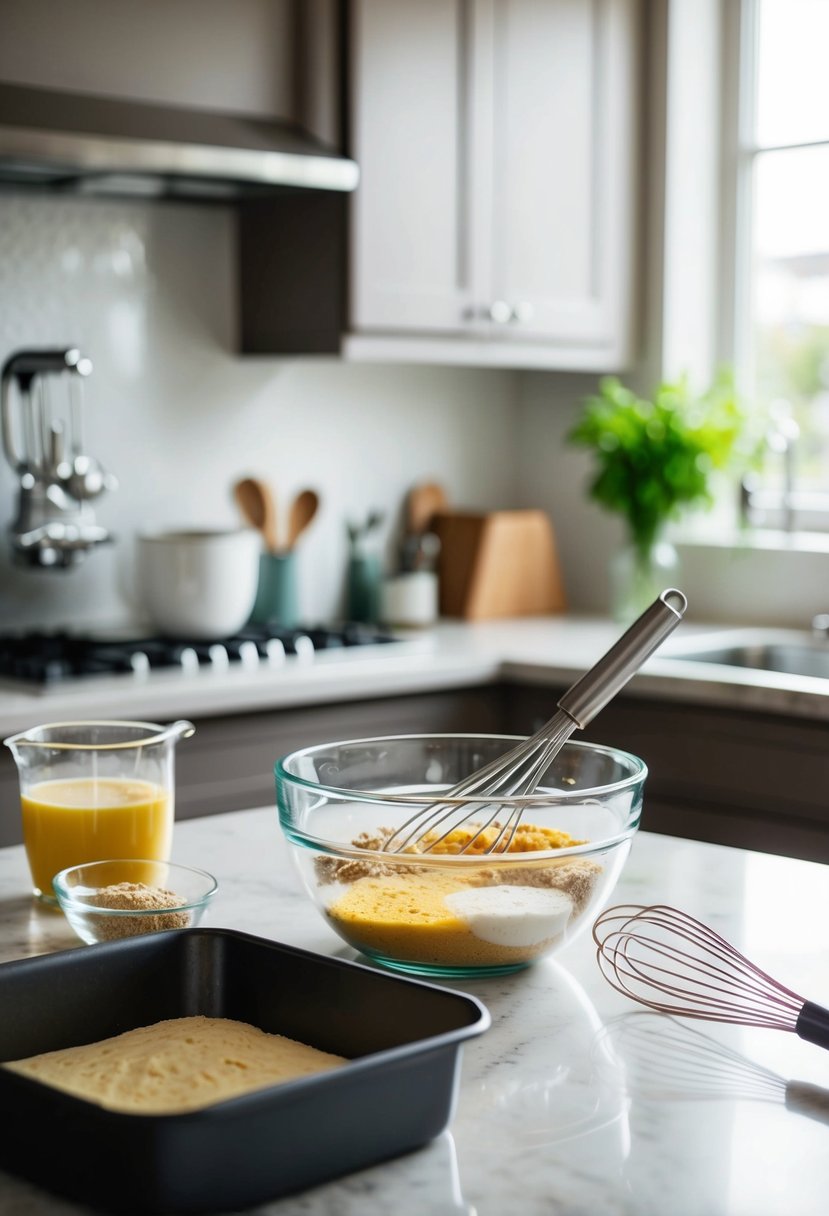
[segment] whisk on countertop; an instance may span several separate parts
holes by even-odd
[[[606,980],[619,992],[654,1010],[684,1017],[784,1030],[829,1050],[829,1010],[794,993],[759,968],[714,930],[682,911],[666,905],[618,905],[605,910],[594,923],[593,932],[599,966]]]
[[[494,836],[480,852],[487,853],[507,851],[517,829],[525,807],[513,801],[502,824],[497,818],[504,813],[504,800],[514,800],[533,793],[552,762],[574,731],[585,727],[624,686],[680,622],[688,604],[682,591],[666,588],[611,648],[557,701],[558,712],[534,734],[445,792],[440,801],[421,808],[389,836],[383,846],[384,851],[397,853],[412,849],[426,854],[464,824],[475,828],[459,852],[467,852],[494,825]],[[478,820],[489,812],[484,822]]]

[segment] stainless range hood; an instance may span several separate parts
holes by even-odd
[[[0,84],[0,185],[33,186],[74,193],[223,200],[270,193],[285,187],[338,191],[353,191],[359,178],[358,166],[294,126],[262,119],[9,84]]]

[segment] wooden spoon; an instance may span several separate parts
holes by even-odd
[[[264,481],[253,478],[244,478],[234,485],[234,497],[246,521],[262,534],[267,551],[274,554],[278,549],[278,542],[276,520],[276,507],[270,488]]]
[[[288,531],[288,549],[293,549],[302,533],[311,523],[317,512],[319,504],[319,497],[315,491],[308,489],[301,492],[295,499],[290,509]]]
[[[422,483],[411,488],[408,494],[406,504],[406,526],[409,533],[418,535],[428,531],[434,515],[446,509],[448,501],[445,491],[442,486],[436,483]]]

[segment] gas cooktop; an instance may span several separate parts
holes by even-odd
[[[263,625],[250,625],[232,637],[210,641],[149,636],[117,637],[76,634],[66,631],[30,631],[0,635],[0,676],[43,687],[78,678],[98,675],[124,673],[142,674],[163,669],[197,670],[202,667],[220,668],[236,663],[255,666],[265,663],[278,663],[291,655],[308,661],[321,651],[398,642],[397,637],[369,625],[346,623],[337,627],[320,626],[297,628]]]

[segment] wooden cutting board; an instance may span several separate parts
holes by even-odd
[[[555,613],[565,610],[566,602],[552,523],[545,512],[538,510],[509,510],[483,513],[444,511],[435,516],[432,526],[442,542],[438,567],[441,615],[476,620]]]

